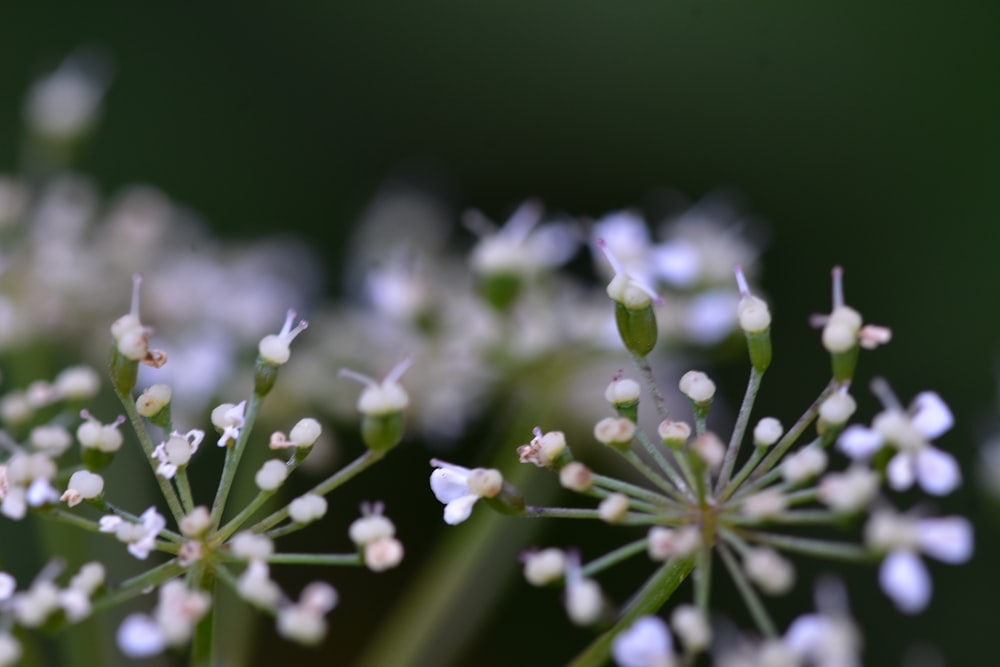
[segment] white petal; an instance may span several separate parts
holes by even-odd
[[[150,617],[144,614],[132,614],[125,619],[119,627],[117,633],[117,643],[122,652],[129,657],[136,658],[144,658],[156,655],[163,651],[166,645],[164,635],[159,625]]]
[[[437,468],[432,473],[430,479],[431,488],[439,502],[445,503],[449,503],[459,498],[469,494],[467,482],[467,475],[449,469]]]
[[[474,504],[480,497],[476,495],[465,495],[449,502],[446,506],[444,512],[444,521],[450,525],[455,525],[465,521],[471,514]]]
[[[951,455],[936,448],[928,446],[916,453],[916,475],[921,487],[930,494],[940,496],[945,495],[957,488],[961,481],[961,474],[957,463]]]
[[[935,439],[950,429],[954,423],[954,419],[950,410],[938,394],[931,392],[923,392],[914,398],[911,407],[911,424],[928,439]]]
[[[38,507],[50,503],[58,502],[60,495],[47,479],[39,478],[34,480],[28,488],[26,494],[26,499],[28,504],[33,507]]]
[[[890,486],[895,490],[900,491],[908,489],[913,485],[915,476],[913,455],[909,452],[904,451],[898,453],[889,461],[886,471],[887,476]]]
[[[882,588],[902,612],[912,614],[922,611],[928,604],[931,594],[931,581],[928,573],[920,558],[915,553],[908,551],[896,551],[891,553],[884,559],[879,572],[879,581]]]
[[[650,667],[671,663],[672,641],[665,622],[657,616],[646,616],[640,618],[631,626],[617,635],[612,643],[612,655],[620,667]]]
[[[958,516],[933,519],[922,519],[917,522],[917,538],[923,552],[941,561],[954,564],[964,563],[971,557],[973,550],[973,537],[971,524],[964,518]]]
[[[8,491],[0,505],[0,513],[14,520],[18,520],[23,519],[27,511],[27,505],[25,499],[25,492],[23,487],[11,487]]]
[[[841,451],[854,460],[868,460],[878,451],[884,442],[882,436],[872,429],[859,425],[851,425],[840,435],[837,445]]]
[[[824,618],[817,614],[808,614],[795,619],[789,627],[785,635],[784,640],[793,653],[800,657],[812,655],[816,647],[823,639],[826,633],[827,624]]]
[[[652,261],[652,271],[658,278],[675,287],[688,287],[694,284],[700,276],[702,269],[702,261],[696,246],[689,241],[679,240],[655,246],[651,249]]]

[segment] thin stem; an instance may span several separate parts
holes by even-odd
[[[770,638],[777,637],[777,631],[759,596],[750,583],[729,549],[723,541],[718,544],[720,555],[724,563],[762,634]]]
[[[255,498],[249,503],[234,517],[222,527],[212,539],[212,543],[216,545],[220,544],[235,532],[272,497],[277,493],[279,487],[272,490],[260,490]],[[285,463],[289,474],[296,469],[301,462],[298,457],[294,457]]]
[[[212,656],[213,650],[215,623],[215,611],[214,606],[201,618],[196,626],[192,644],[191,667],[212,667],[213,663]],[[214,577],[211,571],[203,571],[197,578],[197,587],[202,590],[212,595],[215,587]]]
[[[653,469],[634,452],[628,450],[626,451],[620,451],[621,455],[641,473],[663,491],[679,501],[683,502],[685,499],[677,489],[666,479],[659,474]]]
[[[766,452],[766,448],[762,447],[755,447],[750,458],[746,461],[744,465],[721,494],[719,498],[720,502],[725,502],[740,486],[763,458]]]
[[[870,551],[859,545],[816,539],[745,530],[744,534],[746,538],[784,550],[811,556],[836,559],[848,562],[870,562],[876,558]]]
[[[757,469],[750,477],[751,482],[757,479],[772,469],[816,417],[820,406],[836,389],[838,385],[837,381],[831,380],[820,394],[800,417],[784,436],[776,443]]]
[[[716,485],[716,496],[720,495],[727,484],[734,468],[741,444],[745,436],[746,430],[755,400],[756,396],[759,391],[764,373],[752,365],[749,381],[719,473]]]
[[[155,447],[146,428],[144,420],[138,412],[134,402],[130,396],[120,393],[115,382],[111,382],[115,392],[125,411],[131,425],[143,450],[146,460],[150,467],[156,481],[175,521],[179,523],[185,514],[176,491],[168,479],[156,474],[156,470],[154,453]]]
[[[763,520],[769,523],[791,525],[807,525],[840,523],[845,519],[844,515],[825,510],[799,510],[797,511],[787,511],[768,516]],[[761,525],[762,518],[749,517],[737,514],[726,517],[726,521],[732,525]]]
[[[185,468],[180,468],[175,475],[175,481],[179,494],[182,505],[187,515],[194,509],[195,505],[189,480]]]
[[[528,518],[548,518],[553,517],[575,519],[598,519],[603,520],[598,509],[527,506],[521,516]],[[663,519],[662,514],[652,515],[644,513],[628,512],[620,519],[613,523],[621,525],[646,525],[662,523]]]
[[[349,464],[315,486],[306,493],[324,496],[356,476],[382,458],[384,454],[375,452],[371,450],[367,450]],[[259,521],[249,529],[251,532],[258,533],[264,532],[289,517],[289,504]]]
[[[218,489],[211,509],[212,529],[216,529],[220,525],[227,498],[231,490],[238,467],[260,408],[262,398],[254,392],[249,399],[245,413],[243,425],[236,441],[231,447],[227,447],[223,470]]]
[[[584,577],[591,577],[610,567],[646,550],[648,543],[648,538],[643,538],[624,545],[585,565],[581,568],[581,572]]]
[[[312,565],[337,566],[361,566],[364,564],[362,558],[358,553],[345,554],[321,554],[299,553],[281,553],[271,555],[267,560],[271,563]]]
[[[38,513],[42,516],[58,521],[66,523],[91,532],[101,532],[97,522],[79,516],[57,507]]]
[[[704,618],[708,618],[711,581],[712,549],[711,544],[705,543],[699,550],[697,556],[697,565],[695,571],[695,578],[694,582],[695,594],[695,603]]]
[[[654,491],[610,477],[598,474],[593,474],[592,479],[593,483],[612,491],[621,492],[633,497],[647,501],[652,504],[662,506],[670,503],[670,499]]]
[[[665,401],[656,384],[651,366],[647,357],[643,357],[633,353],[631,353],[632,358],[645,383],[648,390],[653,399],[654,405],[661,420],[668,420],[668,412],[666,408]]]
[[[612,641],[616,635],[629,626],[640,616],[657,612],[673,594],[694,568],[695,558],[670,559],[652,575],[643,586],[630,600],[614,626],[596,639],[580,654],[571,662],[570,667],[604,667],[609,661]]]
[[[159,585],[166,581],[183,573],[184,569],[175,558],[168,561],[122,583],[118,588],[104,596],[94,600],[91,612],[97,612],[116,605],[146,592],[151,588]]]
[[[640,428],[636,428],[636,435],[644,450],[657,464],[660,468],[670,479],[674,484],[679,492],[683,492],[687,490],[688,486],[683,481],[679,472],[667,459],[664,455],[659,446],[651,440],[644,430]]]

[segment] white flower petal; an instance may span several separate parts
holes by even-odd
[[[447,503],[444,510],[444,521],[450,525],[455,525],[464,522],[471,514],[475,502],[480,499],[478,495],[465,495]]]
[[[645,616],[638,619],[627,629],[616,635],[612,645],[612,654],[619,667],[652,667],[672,663],[672,641],[666,623],[657,616]]]
[[[838,448],[849,457],[854,460],[868,460],[880,449],[884,442],[883,437],[872,429],[859,425],[851,425],[840,436],[837,443]]]
[[[917,522],[917,537],[921,550],[926,554],[944,562],[955,564],[964,563],[971,557],[973,550],[973,537],[971,524],[965,518],[956,516],[933,519],[922,519]]]
[[[883,590],[894,602],[899,610],[905,613],[914,614],[923,610],[929,602],[932,588],[930,577],[921,559],[913,552],[901,550],[890,553],[883,561],[879,573],[879,581]]]
[[[928,439],[935,439],[950,429],[954,423],[954,419],[950,410],[938,394],[931,392],[923,392],[916,396],[911,405],[911,424]]]
[[[912,486],[915,478],[914,463],[913,455],[909,452],[905,451],[901,451],[894,456],[889,462],[886,469],[887,477],[890,485],[894,490],[899,491],[906,490]]]
[[[467,475],[454,470],[442,468],[437,468],[432,473],[430,479],[431,488],[439,502],[448,503],[469,494],[469,489],[467,483]]]
[[[803,657],[813,654],[816,646],[821,643],[827,631],[827,623],[823,617],[817,614],[808,614],[796,618],[789,627],[784,637],[784,641],[795,655]]]
[[[957,463],[951,455],[928,445],[916,453],[915,466],[916,475],[921,487],[930,494],[940,496],[945,495],[957,488],[961,481],[961,474]]]
[[[127,617],[118,628],[117,635],[117,642],[119,647],[126,656],[133,658],[144,658],[153,656],[162,652],[166,645],[164,633],[158,624],[149,616],[137,613]]]

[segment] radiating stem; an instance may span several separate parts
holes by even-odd
[[[254,392],[248,401],[245,412],[243,425],[235,442],[232,446],[226,447],[226,453],[224,465],[218,489],[211,509],[212,529],[216,528],[220,525],[227,498],[231,490],[238,467],[260,408],[262,398]]]
[[[859,545],[809,538],[753,531],[744,531],[745,538],[781,549],[812,556],[835,559],[850,562],[870,562],[876,559],[875,555],[867,549]]]
[[[321,554],[299,553],[281,553],[271,555],[267,560],[271,563],[312,565],[335,566],[361,566],[364,564],[361,557],[358,553],[344,554]]]
[[[595,473],[592,477],[593,483],[609,490],[624,493],[635,498],[641,499],[655,505],[662,506],[671,502],[669,498],[654,491],[633,484]]]
[[[610,659],[612,641],[617,634],[629,626],[640,616],[655,613],[662,607],[691,572],[694,567],[695,558],[673,559],[667,562],[654,573],[628,603],[616,623],[611,628],[596,639],[570,663],[569,667],[605,667]]]
[[[184,571],[184,567],[180,565],[176,559],[172,559],[124,582],[116,589],[103,596],[94,600],[91,612],[97,612],[111,607],[144,593],[151,588],[179,575]]]
[[[661,420],[668,420],[668,413],[663,396],[660,392],[656,383],[651,366],[647,357],[631,354],[632,358],[644,381],[649,392],[653,399],[654,405]]]
[[[746,430],[755,400],[761,384],[764,373],[751,366],[751,372],[747,387],[719,473],[716,485],[716,496],[720,495],[727,484],[734,468],[741,444],[745,436]]]
[[[724,542],[719,542],[719,553],[726,567],[743,598],[750,612],[762,634],[768,637],[777,637],[777,631],[775,626],[755,589],[751,585],[743,571],[728,547]]]
[[[156,469],[154,453],[155,447],[146,428],[145,422],[138,412],[134,402],[129,395],[120,393],[113,381],[115,392],[125,411],[132,428],[135,433],[156,481],[175,521],[179,523],[185,514],[176,491],[168,479],[156,474]]]
[[[648,538],[643,538],[624,545],[585,565],[581,569],[581,574],[585,577],[591,577],[608,568],[646,550],[648,545]]]
[[[367,450],[349,464],[315,486],[306,493],[324,496],[348,481],[381,459],[384,454],[375,452],[371,450]],[[289,505],[274,512],[253,525],[249,530],[255,533],[264,532],[287,518],[289,514]]]
[[[839,385],[832,379],[820,394],[782,438],[773,446],[768,454],[750,477],[750,481],[754,481],[769,471],[777,464],[788,450],[816,417],[820,406],[836,389]]]

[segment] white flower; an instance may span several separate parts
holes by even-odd
[[[296,315],[295,310],[288,310],[283,327],[277,335],[271,334],[266,336],[259,342],[258,349],[260,357],[266,362],[274,366],[278,366],[287,362],[290,357],[290,343],[300,333],[308,327],[308,323],[304,320],[300,320],[298,324],[293,327]]]
[[[166,441],[161,443],[154,449],[153,458],[160,461],[155,473],[167,479],[173,478],[181,467],[186,466],[197,450],[204,437],[204,431],[193,429],[184,434],[174,431]]]
[[[218,443],[218,447],[224,447],[236,442],[239,437],[245,421],[244,413],[247,401],[243,401],[238,404],[224,403],[213,409],[211,416],[212,423],[221,434]]]
[[[317,520],[321,518],[326,514],[328,505],[325,498],[316,494],[307,494],[294,499],[289,505],[289,516],[295,523],[309,523]]]
[[[128,551],[138,559],[144,560],[156,546],[156,539],[160,531],[166,527],[166,519],[156,511],[155,507],[149,507],[140,517],[143,523],[134,523],[126,521],[115,515],[104,515],[99,521],[99,532],[115,533],[118,540],[128,544]]]
[[[966,562],[972,555],[973,541],[971,524],[965,519],[957,516],[940,518],[917,519],[887,511],[881,511],[873,515],[866,526],[865,533],[867,545],[880,552],[888,552],[880,567],[879,574],[880,585],[901,611],[912,614],[922,611],[928,605],[932,591],[932,586],[929,574],[917,553],[921,552],[944,562],[955,564]]]
[[[343,368],[339,372],[339,376],[351,378],[366,385],[357,402],[357,409],[362,415],[374,417],[384,416],[400,412],[409,405],[409,397],[405,390],[399,385],[398,381],[409,367],[411,363],[410,358],[405,358],[392,369],[381,383],[368,376]]]
[[[887,466],[886,473],[890,486],[897,491],[910,488],[915,481],[928,493],[939,496],[948,494],[961,483],[961,474],[957,463],[951,455],[932,446],[930,442],[950,429],[954,422],[951,412],[939,396],[932,392],[923,392],[916,397],[907,412],[895,407],[888,408],[874,418],[871,429],[856,424],[845,430],[838,440],[838,447],[855,460],[868,460],[886,443],[897,450]]]
[[[628,628],[617,635],[612,644],[612,654],[619,667],[669,667],[675,664],[672,641],[667,625],[663,620],[655,616],[644,616],[639,618]]]
[[[103,491],[104,487],[104,480],[100,475],[84,470],[77,470],[70,478],[67,489],[63,494],[60,499],[72,507],[78,504],[84,499],[90,499],[98,497]]]
[[[318,439],[322,432],[321,426],[317,420],[310,418],[303,418],[296,423],[287,436],[279,431],[272,433],[269,442],[269,449],[306,448],[311,447]]]
[[[102,452],[109,453],[117,452],[123,444],[123,437],[118,427],[125,422],[125,416],[120,416],[111,423],[104,425],[86,410],[82,410],[80,415],[85,421],[77,428],[76,435],[79,442],[84,449],[95,449]]]
[[[282,461],[275,459],[268,459],[255,474],[255,484],[263,491],[274,491],[280,487],[282,483],[286,480],[289,473],[287,465]]]
[[[450,525],[455,525],[467,520],[476,501],[483,497],[494,497],[501,491],[503,482],[500,472],[494,469],[477,468],[472,470],[432,458],[431,463],[435,468],[430,477],[431,487],[437,499],[445,504],[444,521]]]
[[[167,645],[163,632],[155,620],[146,614],[135,613],[127,616],[118,629],[116,636],[118,646],[127,657],[134,658],[147,658],[161,653]]]
[[[826,579],[817,584],[816,601],[819,612],[798,617],[790,625],[781,643],[798,658],[818,667],[856,667],[860,665],[861,636],[847,609],[846,597],[842,585],[838,582]]]
[[[543,210],[538,202],[530,200],[522,204],[499,230],[477,211],[469,211],[463,220],[467,226],[480,235],[480,239],[470,254],[470,265],[474,272],[483,275],[495,274],[532,275],[541,269],[558,266],[570,258],[577,247],[578,237],[572,226],[560,223],[539,224]]]

